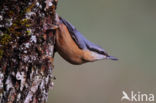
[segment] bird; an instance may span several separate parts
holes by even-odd
[[[98,60],[107,59],[114,60],[118,60],[118,59],[114,57],[109,55],[104,49],[97,45],[91,42],[84,37],[71,23],[61,17],[57,15],[56,16],[56,23],[58,26],[58,27],[55,32],[56,37],[56,51],[67,61],[72,64],[77,65],[83,64],[89,62],[93,62]]]

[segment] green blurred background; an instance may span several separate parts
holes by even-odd
[[[54,89],[50,90],[49,94],[48,103],[121,103],[122,92],[123,90],[129,93],[132,91],[144,93],[152,93],[156,95],[156,30],[156,0],[59,0],[57,11],[59,15],[65,18],[78,28],[80,32],[91,41],[97,44],[102,46],[110,54],[119,58],[119,61],[115,61],[105,60],[92,63],[89,63],[78,66],[72,65],[67,62],[63,59],[57,54],[55,56],[55,63],[54,61],[55,68],[53,71],[53,73],[56,77]]]

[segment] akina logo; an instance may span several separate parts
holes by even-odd
[[[121,101],[125,101],[138,102],[149,102],[147,103],[152,102],[156,101],[154,100],[155,98],[154,94],[151,93],[149,94],[144,93],[140,92],[136,92],[132,91],[128,94],[127,92],[123,91],[122,90],[122,94]]]

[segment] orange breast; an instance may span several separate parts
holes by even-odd
[[[83,51],[80,49],[72,38],[67,28],[64,24],[59,24],[59,29],[56,30],[56,45],[57,51],[64,59],[73,64],[80,64],[84,61],[82,61],[83,55]]]

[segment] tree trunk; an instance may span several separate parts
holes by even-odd
[[[0,103],[45,103],[47,102],[49,87],[53,87],[52,78],[53,63],[54,49],[54,39],[55,41],[54,35],[55,31],[54,28],[56,27],[55,22],[55,11],[57,4],[57,0],[0,0]]]

